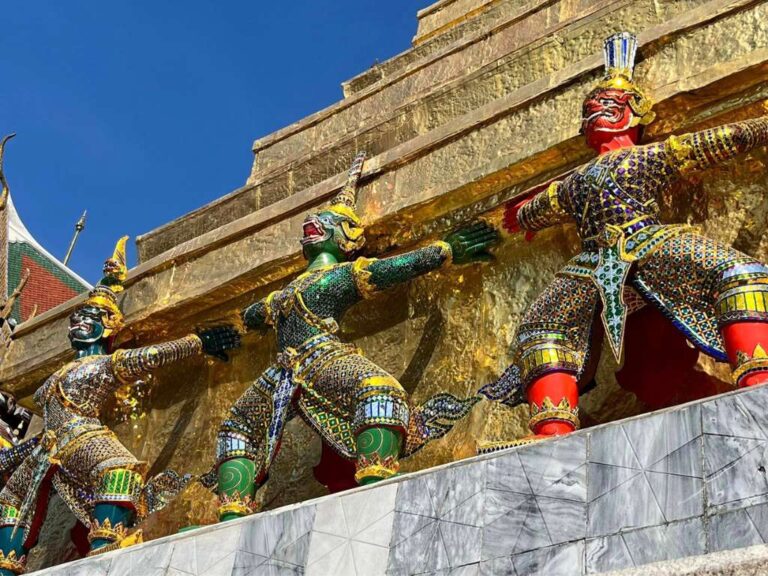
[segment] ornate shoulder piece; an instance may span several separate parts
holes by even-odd
[[[352,276],[356,287],[362,298],[367,299],[372,297],[376,291],[376,286],[371,282],[372,274],[368,269],[371,264],[376,261],[376,259],[360,257],[356,259],[351,268]]]
[[[689,140],[672,135],[667,140],[667,146],[672,156],[675,160],[679,170],[682,173],[686,173],[696,169],[697,165],[694,148]]]
[[[265,323],[270,326],[274,326],[275,320],[274,299],[280,293],[277,291],[272,291],[266,298],[264,302],[265,318]]]

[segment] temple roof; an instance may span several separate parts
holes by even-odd
[[[8,225],[8,289],[9,293],[16,287],[24,270],[30,269],[30,278],[14,308],[13,316],[18,321],[27,320],[33,312],[39,314],[64,302],[80,293],[90,289],[91,285],[49,252],[34,238],[21,220],[9,195],[7,207]]]

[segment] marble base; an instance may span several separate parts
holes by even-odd
[[[569,436],[465,460],[360,489],[157,540],[133,548],[40,571],[40,575],[244,576],[249,575],[366,576],[433,575],[472,576],[545,574],[549,576],[595,574],[767,543],[768,539],[768,387],[747,390],[585,430]]]

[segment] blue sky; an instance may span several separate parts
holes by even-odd
[[[416,27],[416,11],[432,2],[355,0],[268,2],[261,0],[108,0],[6,0],[0,37],[0,132],[18,134],[6,149],[5,170],[19,214],[34,236],[55,255],[63,257],[79,214],[87,207],[89,220],[70,266],[92,283],[99,279],[101,264],[120,234],[141,235],[244,184],[250,169],[252,141],[341,99],[340,82],[408,48]],[[133,246],[128,259],[135,265]]]

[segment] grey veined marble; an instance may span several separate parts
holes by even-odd
[[[351,491],[166,538],[92,559],[87,559],[37,572],[53,576],[283,576],[304,574],[308,576],[472,576],[585,575],[632,568],[653,563],[768,543],[768,387],[731,393],[700,402],[597,427],[565,437],[466,460]]]

